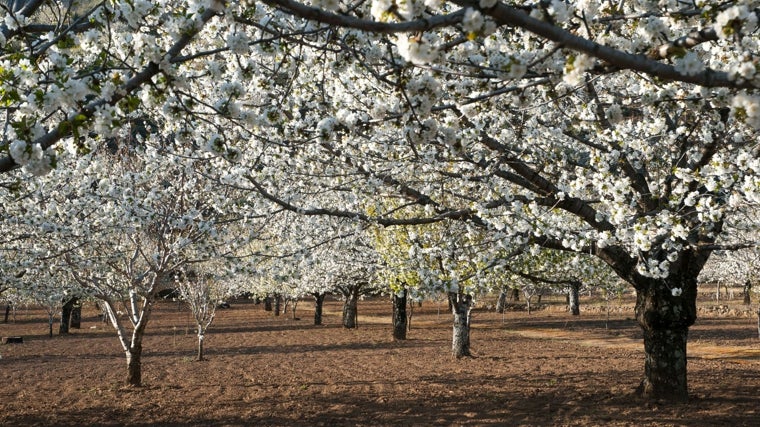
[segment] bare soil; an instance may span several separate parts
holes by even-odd
[[[144,342],[143,387],[126,387],[126,362],[113,330],[101,321],[93,304],[85,305],[82,327],[66,336],[47,337],[46,315],[39,309],[19,309],[15,322],[0,325],[0,336],[23,336],[24,343],[0,345],[0,426],[84,425],[265,426],[491,425],[500,426],[760,426],[760,346],[755,318],[737,304],[727,305],[705,302],[700,309],[700,318],[690,331],[689,358],[690,403],[682,404],[643,401],[634,394],[643,374],[643,343],[630,304],[616,305],[609,318],[601,306],[586,306],[580,317],[572,317],[557,303],[529,315],[520,309],[498,314],[481,307],[473,312],[472,358],[455,359],[450,356],[451,316],[444,305],[429,302],[415,309],[408,340],[391,340],[391,303],[383,297],[359,303],[359,329],[347,330],[340,326],[341,302],[327,301],[323,326],[313,326],[311,302],[299,303],[296,321],[290,313],[276,317],[248,299],[234,302],[229,309],[220,309],[207,338],[207,361],[194,361],[196,340],[189,312],[175,301],[158,303]]]

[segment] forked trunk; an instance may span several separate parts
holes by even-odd
[[[314,293],[313,296],[315,300],[314,323],[314,325],[322,325],[323,309],[323,305],[326,294],[324,293]]]
[[[472,299],[471,295],[451,292],[449,294],[449,302],[452,308],[453,318],[452,351],[453,356],[459,358],[467,356],[471,356],[470,347],[470,320],[472,304]]]
[[[643,397],[681,402],[688,401],[687,374],[687,343],[688,329],[696,319],[696,279],[673,277],[665,280],[650,279],[644,286],[637,287],[636,317],[643,331],[645,352],[645,377],[639,389]]]
[[[397,340],[406,340],[408,321],[406,310],[407,306],[407,294],[406,290],[403,290],[399,293],[393,293],[393,320],[392,318],[393,326],[393,338]]]

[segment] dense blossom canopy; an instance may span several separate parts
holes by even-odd
[[[490,230],[501,247],[530,244],[602,254],[622,276],[666,277],[682,249],[714,244],[726,214],[758,200],[758,165],[754,135],[760,123],[755,61],[757,16],[752,1],[687,4],[672,1],[515,3],[418,1],[324,2],[301,4],[286,0],[263,2],[177,1],[81,2],[11,2],[2,27],[2,100],[6,123],[2,147],[8,153],[3,168],[18,165],[38,176],[74,157],[102,147],[137,116],[152,124],[150,131],[170,141],[159,156],[218,156],[229,161],[215,172],[221,183],[247,188],[295,211],[365,218],[387,224],[464,219],[473,227]],[[391,215],[381,209],[388,197],[406,200]],[[635,267],[613,260],[621,249],[632,257]]]

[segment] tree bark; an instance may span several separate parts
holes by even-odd
[[[59,328],[59,335],[64,335],[69,333],[72,315],[73,310],[78,299],[75,297],[70,299],[63,304],[61,308],[61,316]]]
[[[81,321],[82,303],[78,298],[71,312],[70,329],[81,329]]]
[[[472,304],[472,297],[466,294],[451,292],[449,294],[449,302],[452,307],[453,318],[452,353],[454,357],[459,358],[467,356],[471,356],[470,347],[470,324]]]
[[[648,279],[644,286],[637,286],[636,318],[643,331],[645,351],[645,377],[640,386],[639,391],[646,398],[683,402],[688,401],[687,374],[687,345],[688,329],[696,319],[696,278],[671,277],[667,279]]]
[[[205,334],[203,330],[200,325],[198,325],[199,329],[198,338],[197,357],[196,360],[199,361],[203,361],[204,359],[204,344]]]
[[[54,318],[54,314],[51,310],[48,315],[49,317],[48,321],[49,325],[49,337],[52,338],[53,336],[53,330]]]
[[[746,280],[744,284],[743,291],[743,302],[746,306],[751,304],[751,297],[752,283],[750,280]]]
[[[326,294],[324,293],[314,293],[313,296],[315,300],[314,323],[314,325],[322,325],[323,311],[323,305]]]
[[[519,301],[519,289],[515,288],[514,287],[511,291],[513,301]]]
[[[8,324],[7,323],[9,322],[9,317],[11,309],[11,305],[10,304],[6,304],[6,307],[4,319],[4,323]]]
[[[499,295],[496,306],[496,311],[499,313],[504,313],[506,305],[507,299],[507,293],[506,291],[502,289],[499,294]]]
[[[580,314],[579,291],[580,291],[581,283],[579,282],[574,282],[570,284],[568,291],[568,302],[570,311],[573,316],[579,316]]]
[[[396,340],[405,340],[407,335],[408,321],[406,310],[407,306],[407,290],[403,290],[399,293],[393,293],[392,300],[393,298],[393,316],[392,320],[393,324],[393,338]]]
[[[264,310],[267,311],[271,311],[273,310],[272,305],[272,298],[269,296],[268,296],[264,298]]]
[[[343,307],[343,315],[342,320],[344,328],[352,329],[357,327],[358,305],[358,288],[351,288],[346,297]]]
[[[129,349],[126,353],[128,372],[127,383],[132,386],[139,387],[141,386],[141,352],[142,350],[141,345],[139,345]]]
[[[273,300],[274,298],[274,303],[273,312],[274,316],[278,316],[280,315],[281,307],[281,302],[282,298],[279,294],[275,294]]]

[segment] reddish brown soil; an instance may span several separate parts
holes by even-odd
[[[219,313],[207,339],[207,361],[194,362],[195,339],[187,310],[171,302],[158,304],[144,343],[143,388],[125,387],[126,363],[113,330],[99,321],[94,306],[86,306],[82,328],[67,336],[48,338],[44,314],[39,310],[21,309],[14,323],[0,324],[0,336],[23,335],[25,343],[0,345],[0,425],[197,425],[201,426],[324,425],[390,425],[597,426],[760,426],[760,347],[755,320],[725,310],[705,308],[690,333],[689,384],[692,398],[686,405],[643,401],[633,394],[643,374],[643,345],[629,307],[616,310],[605,329],[606,317],[597,310],[586,310],[576,319],[557,307],[526,314],[523,310],[502,315],[480,309],[474,312],[472,338],[474,357],[457,360],[449,356],[451,316],[431,302],[415,312],[408,341],[396,342],[391,340],[389,301],[380,299],[360,303],[359,329],[347,330],[340,326],[340,302],[327,301],[325,326],[312,326],[310,303],[300,303],[297,314],[303,318],[293,321],[289,314],[275,318],[261,306],[242,300]]]

